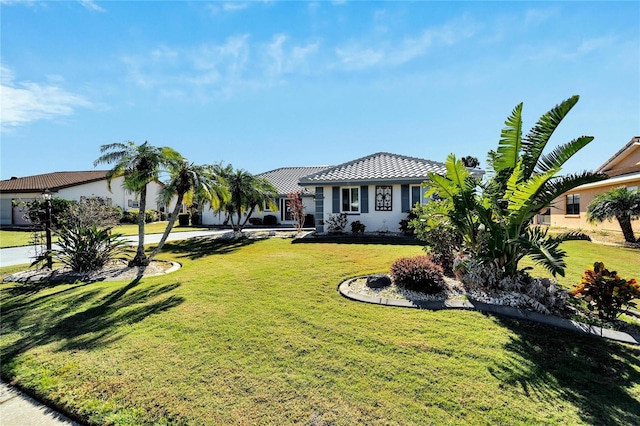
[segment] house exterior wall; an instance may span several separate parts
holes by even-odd
[[[137,196],[122,188],[123,177],[112,179],[111,185],[112,193],[108,190],[106,180],[95,181],[66,188],[62,188],[57,192],[52,193],[52,198],[59,198],[74,201],[80,201],[81,197],[96,197],[111,198],[113,206],[119,206],[124,210],[128,210],[135,207],[129,205],[129,200],[133,202],[137,200]],[[4,193],[0,194],[0,225],[26,225],[30,224],[22,219],[22,212],[20,207],[13,207],[13,201],[26,202],[41,198],[41,192],[26,192],[22,193]],[[157,199],[162,187],[160,183],[153,182],[148,185],[147,194],[147,209],[158,209]]]
[[[357,221],[365,225],[365,233],[388,232],[396,233],[401,231],[399,222],[407,218],[408,211],[412,209],[416,202],[425,202],[424,195],[426,188],[422,187],[419,182],[409,184],[387,183],[356,185],[326,186],[316,187],[316,199],[318,203],[316,207],[316,232],[328,232],[327,220],[332,215],[342,213],[342,188],[358,188],[360,193],[360,212],[346,212],[348,220],[344,232],[351,232],[351,223]],[[390,210],[376,210],[376,189],[378,187],[391,187]],[[337,188],[340,196],[337,204],[336,201],[334,188]],[[365,187],[367,195],[363,195]],[[323,198],[318,197],[322,194]]]
[[[590,224],[586,218],[586,212],[589,205],[597,194],[602,193],[614,188],[622,186],[632,189],[640,189],[640,175],[624,179],[618,179],[614,178],[594,184],[586,185],[576,188],[555,199],[551,207],[550,222],[551,226],[573,229],[595,230],[608,231],[621,231],[619,224],[616,220]],[[579,214],[566,214],[566,203],[567,195],[579,194],[580,200]],[[635,233],[640,232],[640,220],[634,220],[632,224]]]
[[[265,210],[261,212],[254,211],[251,216],[253,218],[257,218],[264,219],[265,216],[270,215],[276,215],[277,223],[281,225],[286,225],[295,226],[295,220],[286,220],[283,208],[286,204],[287,197],[281,196],[277,199],[278,210]],[[215,213],[208,205],[202,213],[203,225],[214,226],[218,226],[223,225],[225,218],[225,214],[221,213]],[[312,197],[303,197],[303,202],[305,214],[315,214],[315,199]],[[246,218],[244,214],[242,220]]]

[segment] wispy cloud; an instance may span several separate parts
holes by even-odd
[[[288,76],[297,72],[303,73],[308,71],[310,58],[318,51],[319,43],[298,44],[291,42],[286,34],[276,34],[271,40],[263,42],[253,42],[248,34],[242,34],[229,37],[223,43],[205,43],[197,46],[181,48],[166,46],[160,46],[143,55],[129,56],[122,58],[128,70],[129,79],[140,87],[157,89],[159,93],[171,94],[174,98],[181,93],[189,97],[197,96],[206,99],[212,96],[228,96],[242,87],[268,87],[286,82]]]
[[[346,70],[360,70],[373,67],[390,67],[402,65],[428,53],[429,49],[435,46],[453,45],[460,41],[474,36],[479,26],[468,18],[464,17],[458,20],[452,21],[441,26],[424,30],[423,32],[415,36],[410,36],[398,41],[389,41],[385,39],[378,42],[353,41],[343,46],[336,47],[335,52],[337,60],[337,67]]]
[[[92,0],[78,0],[81,5],[87,9],[92,11],[99,12],[105,12],[106,10],[98,5]]]
[[[82,96],[68,91],[57,85],[36,83],[28,81],[16,82],[14,73],[6,66],[0,65],[1,74],[0,95],[2,102],[0,109],[0,117],[1,127],[3,131],[43,119],[53,119],[59,116],[70,116],[79,108],[88,108],[94,105]]]
[[[250,5],[249,2],[223,2],[225,3],[207,4],[206,8],[209,12],[214,15],[218,15],[222,13],[231,13],[236,12],[247,9]]]

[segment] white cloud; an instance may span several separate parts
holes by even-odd
[[[56,85],[46,85],[28,81],[16,82],[14,73],[4,65],[0,65],[1,76],[0,95],[2,102],[0,110],[0,119],[2,131],[44,119],[53,119],[59,116],[68,116],[73,114],[77,108],[88,108],[94,105],[82,96],[68,91]]]
[[[92,11],[99,12],[105,12],[105,9],[99,6],[92,0],[78,0],[81,5],[87,9]]]
[[[222,13],[232,13],[247,9],[249,6],[249,2],[224,2],[226,3],[208,4],[206,5],[206,9],[213,15],[218,15]]]

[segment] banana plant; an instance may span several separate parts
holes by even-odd
[[[503,270],[505,275],[514,276],[519,273],[518,264],[523,257],[529,255],[553,274],[563,276],[566,265],[564,261],[565,252],[559,248],[561,242],[572,239],[586,239],[583,234],[573,233],[551,236],[544,230],[533,228],[530,224],[535,215],[552,204],[555,199],[567,191],[580,185],[606,179],[606,175],[585,172],[564,176],[559,175],[563,164],[595,138],[588,136],[582,136],[556,147],[549,154],[544,154],[544,150],[557,127],[577,102],[580,97],[574,96],[557,105],[542,116],[525,137],[522,133],[522,103],[516,106],[505,122],[496,151],[491,151],[488,156],[489,179],[484,182],[472,176],[463,163],[451,153],[445,162],[447,172],[444,177],[431,172],[429,176],[430,193],[450,200],[454,207],[449,218],[462,237],[472,255],[492,263]]]

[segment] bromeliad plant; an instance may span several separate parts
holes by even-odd
[[[628,280],[620,277],[616,271],[608,271],[602,262],[595,262],[593,269],[586,270],[579,285],[571,292],[574,296],[578,296],[587,302],[588,310],[596,311],[601,318],[609,320],[614,319],[624,311],[624,307],[635,307],[635,303],[631,301],[636,298],[640,298],[640,284],[633,278]]]
[[[572,239],[589,239],[585,234],[571,233],[555,236],[548,235],[545,229],[530,226],[530,222],[539,211],[550,206],[555,199],[565,192],[577,186],[605,179],[604,175],[587,172],[565,176],[558,176],[563,164],[582,148],[592,141],[594,137],[582,136],[557,147],[547,155],[542,154],[556,128],[580,98],[574,95],[553,108],[542,116],[526,136],[522,136],[522,103],[515,107],[505,123],[496,152],[491,151],[488,156],[489,179],[485,182],[473,176],[460,160],[452,154],[446,160],[446,176],[429,173],[431,190],[427,195],[436,194],[441,198],[449,201],[453,207],[449,214],[450,221],[462,238],[466,249],[476,258],[488,262],[508,276],[519,275],[518,263],[524,256],[530,256],[554,275],[558,274],[563,276],[566,265],[564,261],[565,252],[559,248],[561,242]]]

